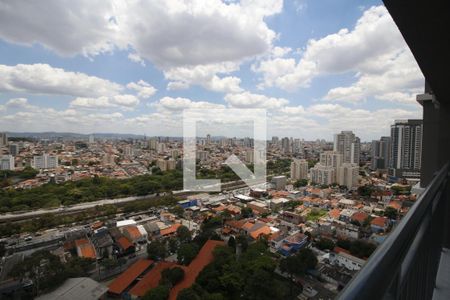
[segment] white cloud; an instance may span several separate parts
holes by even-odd
[[[168,90],[184,89],[189,87],[191,85],[200,85],[206,89],[218,92],[231,92],[233,93],[242,91],[239,85],[241,81],[238,77],[232,76],[219,77],[215,74],[228,74],[239,69],[238,63],[219,63],[221,64],[198,65],[194,67],[179,67],[171,68],[163,72],[165,76],[170,81],[167,87]]]
[[[135,53],[130,53],[128,56],[129,59],[134,62],[138,63],[142,66],[144,67],[146,66],[145,62],[140,56]]]
[[[23,92],[37,94],[69,95],[83,97],[92,97],[118,94],[123,88],[121,85],[107,80],[77,72],[70,72],[60,68],[54,68],[47,64],[33,64],[31,65],[21,64],[14,66],[0,65],[0,91],[9,92]]]
[[[415,101],[415,95],[423,90],[423,86],[424,78],[413,57],[409,50],[404,50],[392,59],[387,61],[383,65],[383,70],[379,71],[375,66],[366,66],[366,68],[371,70],[358,74],[356,82],[349,86],[343,87],[339,87],[329,90],[324,99],[332,101],[337,101],[358,102],[364,100],[369,97],[373,97],[377,99],[399,103],[410,104],[417,104]]]
[[[124,94],[126,95],[117,95],[110,97],[103,96],[96,98],[83,97],[79,97],[70,102],[70,107],[74,107],[90,109],[99,109],[114,108],[131,109],[139,104],[139,100],[136,96],[132,95]]]
[[[238,108],[269,108],[271,109],[280,108],[288,104],[290,102],[286,99],[282,98],[269,97],[261,94],[253,94],[247,91],[242,93],[236,94],[227,94],[224,98],[225,100],[230,106]]]
[[[20,108],[26,107],[28,104],[28,100],[25,98],[12,98],[6,102],[5,106],[9,107]]]
[[[163,97],[157,102],[151,105],[161,111],[178,112],[184,109],[201,109],[222,108],[226,107],[223,105],[209,102],[201,101],[193,101],[189,99],[180,97],[175,98],[169,97]]]
[[[96,55],[102,52],[111,51],[119,42],[115,37],[117,33],[117,26],[111,18],[113,11],[113,2],[105,2],[97,0],[82,0],[78,1],[62,0],[49,0],[44,4],[32,1],[19,0],[3,2],[0,6],[0,38],[9,42],[30,46],[39,43],[63,56],[72,56],[76,54],[91,55]]]
[[[127,84],[127,88],[130,89],[134,90],[138,92],[138,96],[142,98],[149,98],[155,94],[157,90],[157,89],[148,83],[142,80],[139,80],[137,83],[133,82],[131,82]]]
[[[31,46],[38,43],[66,57],[80,54],[90,57],[116,49],[129,50],[128,58],[132,61],[145,65],[145,61],[150,61],[163,71],[170,82],[168,89],[183,88],[190,85],[199,85],[210,90],[224,92],[239,92],[240,79],[234,76],[219,77],[217,73],[230,73],[220,68],[210,67],[218,64],[233,63],[239,66],[243,61],[263,54],[272,50],[277,34],[267,26],[265,18],[280,13],[283,6],[283,0],[269,0],[265,1],[243,0],[239,2],[227,3],[217,0],[128,1],[116,0],[105,4],[99,1],[88,1],[50,0],[44,5],[21,0],[0,5],[0,39],[13,43]],[[185,74],[186,70],[194,67],[193,74]],[[274,47],[279,52],[287,51],[287,48]],[[208,69],[206,74],[198,74],[206,71],[194,68]]]
[[[344,28],[335,33],[320,39],[313,39],[309,41],[298,62],[294,58],[276,57],[263,60],[257,65],[253,67],[254,71],[262,74],[262,82],[258,87],[262,88],[275,86],[287,90],[294,90],[300,87],[308,87],[313,78],[321,75],[353,72],[357,74],[358,81],[351,86],[334,88],[326,95],[325,99],[355,102],[363,100],[368,97],[387,98],[384,94],[399,91],[403,93],[410,93],[417,90],[423,83],[423,77],[411,53],[391,17],[384,6],[372,7],[365,11],[352,30]]]
[[[286,106],[280,109],[280,112],[290,115],[303,115],[305,112],[305,110],[303,106],[299,105],[300,106]]]
[[[265,23],[264,18],[281,12],[283,0],[256,1],[244,0],[239,3],[225,3],[219,0],[203,1],[199,0],[185,1],[180,0],[166,1],[129,1],[119,0],[107,3],[83,0],[75,2],[66,0],[49,0],[45,5],[20,0],[2,4],[0,8],[0,37],[6,41],[30,46],[37,42],[63,55],[73,55],[77,54],[94,55],[117,48],[125,49],[129,45],[134,51],[129,58],[140,63],[143,57],[160,66],[177,66],[205,64],[239,60],[261,54],[269,49],[276,35]]]
[[[270,49],[272,42],[276,36],[275,32],[269,29],[263,18],[278,13],[282,10],[282,0],[262,1],[244,1],[227,4],[219,0],[199,1],[175,1],[140,1],[128,2],[117,10],[117,21],[122,32],[127,35],[128,42],[140,56],[160,66],[170,67],[192,65],[201,65],[231,61],[237,61],[263,53]]]

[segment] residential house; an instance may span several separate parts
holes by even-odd
[[[373,232],[385,232],[388,228],[389,224],[389,220],[387,218],[383,217],[375,217],[371,222],[371,228]]]

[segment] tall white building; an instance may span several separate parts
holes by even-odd
[[[354,163],[359,164],[360,158],[360,153],[361,149],[360,140],[352,131],[343,131],[340,133],[335,135],[334,142],[334,151],[335,151],[343,155],[343,163]]]
[[[246,162],[252,164],[250,163],[254,163],[254,151],[251,149],[250,149],[246,151],[245,156],[246,154],[245,158]]]
[[[340,185],[344,185],[349,189],[353,189],[351,188],[358,186],[359,167],[357,164],[347,163],[343,163],[339,168],[337,174],[337,183]]]
[[[291,163],[290,171],[291,173],[291,179],[295,180],[306,179],[307,179],[308,175],[308,162],[304,159],[294,159]]]
[[[54,169],[58,167],[58,156],[51,155],[47,154],[44,154],[40,156],[34,156],[33,163],[33,167],[36,169]]]
[[[208,152],[206,151],[200,150],[196,152],[196,158],[202,161],[206,161],[208,158]]]
[[[358,164],[348,163],[343,163],[343,155],[335,151],[327,151],[320,154],[320,162],[310,169],[311,181],[316,184],[327,185],[336,183],[347,186],[350,190],[353,187],[357,186],[358,182],[359,168]]]
[[[3,155],[0,160],[0,170],[13,170],[15,169],[14,158],[12,155]]]
[[[336,169],[333,167],[329,166],[325,166],[319,163],[314,166],[314,167],[310,169],[311,179],[312,183],[316,184],[325,185],[330,185],[336,182]]]
[[[336,169],[340,167],[343,162],[343,155],[337,152],[333,151],[327,151],[320,154],[320,163],[325,166],[332,167],[336,168]]]

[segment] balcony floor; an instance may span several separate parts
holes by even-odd
[[[433,296],[433,300],[446,300],[450,299],[450,249],[443,248],[441,255],[438,272],[436,280],[436,286],[434,290]]]

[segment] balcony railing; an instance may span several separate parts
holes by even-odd
[[[447,163],[435,176],[403,219],[372,255],[366,264],[339,295],[338,299],[352,300],[361,299],[432,299],[440,257],[445,240],[448,229],[450,216],[449,211],[449,163]]]

